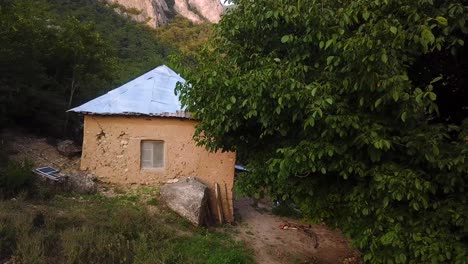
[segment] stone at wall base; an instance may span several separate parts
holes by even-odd
[[[93,194],[97,192],[96,176],[84,172],[80,172],[78,173],[74,173],[68,176],[67,180],[65,183],[65,188],[67,191],[71,191],[82,194]]]
[[[78,146],[74,144],[74,142],[70,140],[65,140],[57,144],[57,151],[62,155],[68,157],[73,157],[78,155],[82,152],[81,147]]]
[[[208,207],[208,199],[209,191],[208,187],[193,177],[189,177],[178,180],[178,182],[164,185],[161,189],[161,196],[166,203],[168,207],[197,226],[207,225]]]

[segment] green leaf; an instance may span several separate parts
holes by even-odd
[[[362,15],[364,19],[364,20],[368,20],[370,15],[370,13],[366,10],[365,10]]]
[[[387,233],[383,235],[380,239],[380,241],[383,245],[387,245],[391,244],[391,241],[392,243],[394,237],[394,233],[392,232],[387,232]]]
[[[289,35],[285,35],[281,38],[281,42],[284,43],[288,42],[290,37]]]
[[[399,258],[401,263],[406,263],[407,258],[405,254],[401,253],[400,252]]]
[[[230,99],[231,103],[234,104],[236,103],[236,98],[233,96],[231,96]]]
[[[435,78],[429,83],[431,84],[435,83],[443,79],[443,76],[439,76]]]
[[[383,204],[384,208],[388,206],[389,202],[389,197],[384,197]]]
[[[401,120],[404,122],[406,122],[407,114],[406,110],[405,113],[404,111],[401,115]]]
[[[431,44],[434,43],[435,39],[435,37],[431,31],[430,29],[426,28],[422,30],[421,35],[421,36],[423,43],[427,44]]]
[[[329,49],[327,48],[333,43],[333,39],[329,39],[326,43],[325,45],[325,49]]]
[[[390,29],[390,31],[394,34],[398,33],[397,32],[397,28],[395,26],[391,26]]]
[[[317,87],[313,88],[311,92],[312,96],[316,96],[315,95],[317,91]]]
[[[388,58],[386,53],[383,53],[381,56],[381,61],[386,64],[388,62]]]
[[[437,16],[435,19],[440,25],[444,26],[448,26],[448,20],[445,18],[441,16]]]
[[[374,105],[376,109],[382,102],[382,98],[380,98],[376,100]]]
[[[433,154],[437,156],[438,156],[440,152],[439,153],[439,149],[438,146],[434,144],[435,145],[432,145]]]
[[[330,98],[328,98],[324,100],[326,101],[326,102],[331,105],[333,102],[334,101]]]

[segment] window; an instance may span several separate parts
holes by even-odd
[[[160,168],[164,167],[164,142],[162,141],[142,141],[141,144],[141,168]]]

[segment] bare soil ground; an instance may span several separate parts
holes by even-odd
[[[345,238],[339,231],[331,230],[323,225],[313,225],[305,231],[301,229],[281,229],[280,226],[288,222],[291,226],[304,224],[297,220],[273,215],[265,210],[254,207],[252,199],[238,199],[234,204],[236,211],[240,217],[239,223],[237,227],[237,238],[242,240],[254,250],[256,261],[260,264],[313,263],[347,263],[345,264],[359,263],[359,256],[358,252],[352,249]]]
[[[36,167],[46,166],[50,166],[60,170],[62,173],[70,173],[79,171],[80,161],[80,157],[75,157],[69,158],[61,155],[57,150],[56,147],[51,144],[51,141],[44,137],[39,137],[16,130],[6,130],[1,133],[1,138],[7,142],[12,153],[11,152],[10,158],[20,161],[27,159],[34,162]]]

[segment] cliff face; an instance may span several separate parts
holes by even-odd
[[[217,23],[220,19],[223,12],[224,12],[224,8],[221,4],[219,0],[175,0],[174,8],[176,12],[189,19],[192,21],[199,23],[206,21],[213,23]]]
[[[179,14],[196,23],[201,23],[206,22],[217,23],[220,19],[224,9],[219,0],[103,0],[117,12],[123,15],[129,16],[139,22],[143,22],[152,27],[157,27],[167,23],[174,15]]]

